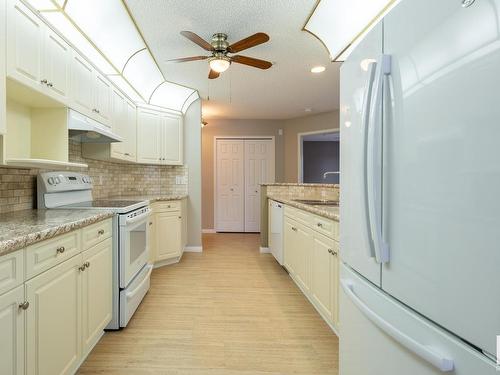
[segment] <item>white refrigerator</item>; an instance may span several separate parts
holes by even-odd
[[[340,375],[422,375],[447,373],[462,375],[497,374],[497,337],[500,333],[500,0],[402,0],[365,38],[342,65],[340,89],[341,163],[342,189],[340,209],[341,218]]]

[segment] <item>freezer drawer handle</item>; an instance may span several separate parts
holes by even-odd
[[[421,344],[402,332],[379,316],[365,304],[363,302],[354,292],[354,282],[345,278],[340,281],[343,289],[346,294],[356,306],[369,320],[403,346],[417,355],[443,372],[449,372],[454,370],[454,361],[436,352],[434,348]]]

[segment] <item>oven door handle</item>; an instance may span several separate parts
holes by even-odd
[[[131,291],[127,292],[126,293],[127,298],[129,298],[133,296],[137,293],[138,290],[142,289],[143,286],[147,281],[150,277],[153,270],[153,266],[149,266],[149,270],[147,274],[138,286]]]
[[[149,215],[151,211],[149,208],[143,214],[136,216],[132,218],[127,218],[126,220],[126,224],[132,224],[142,220],[149,216]]]

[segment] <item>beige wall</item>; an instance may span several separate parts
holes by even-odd
[[[197,100],[189,106],[184,118],[184,162],[188,170],[188,203],[187,207],[188,225],[188,231],[187,246],[197,248],[202,246],[201,231],[201,215],[202,209],[201,204],[202,200],[201,193],[201,100]]]
[[[284,121],[284,158],[285,162],[284,169],[284,182],[290,182],[294,183],[298,182],[298,133],[318,131],[318,130],[337,129],[339,128],[339,115],[338,110],[326,113],[287,120]]]
[[[275,136],[275,150],[276,160],[275,164],[276,176],[276,181],[283,181],[284,172],[283,143],[283,136],[278,136],[278,130],[283,127],[283,121],[273,120],[208,120],[208,125],[202,129],[202,227],[205,229],[214,229],[214,136]]]

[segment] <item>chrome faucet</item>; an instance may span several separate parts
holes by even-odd
[[[333,174],[340,174],[340,171],[327,171],[329,172],[325,172],[323,175],[323,178],[326,179],[328,175]]]

